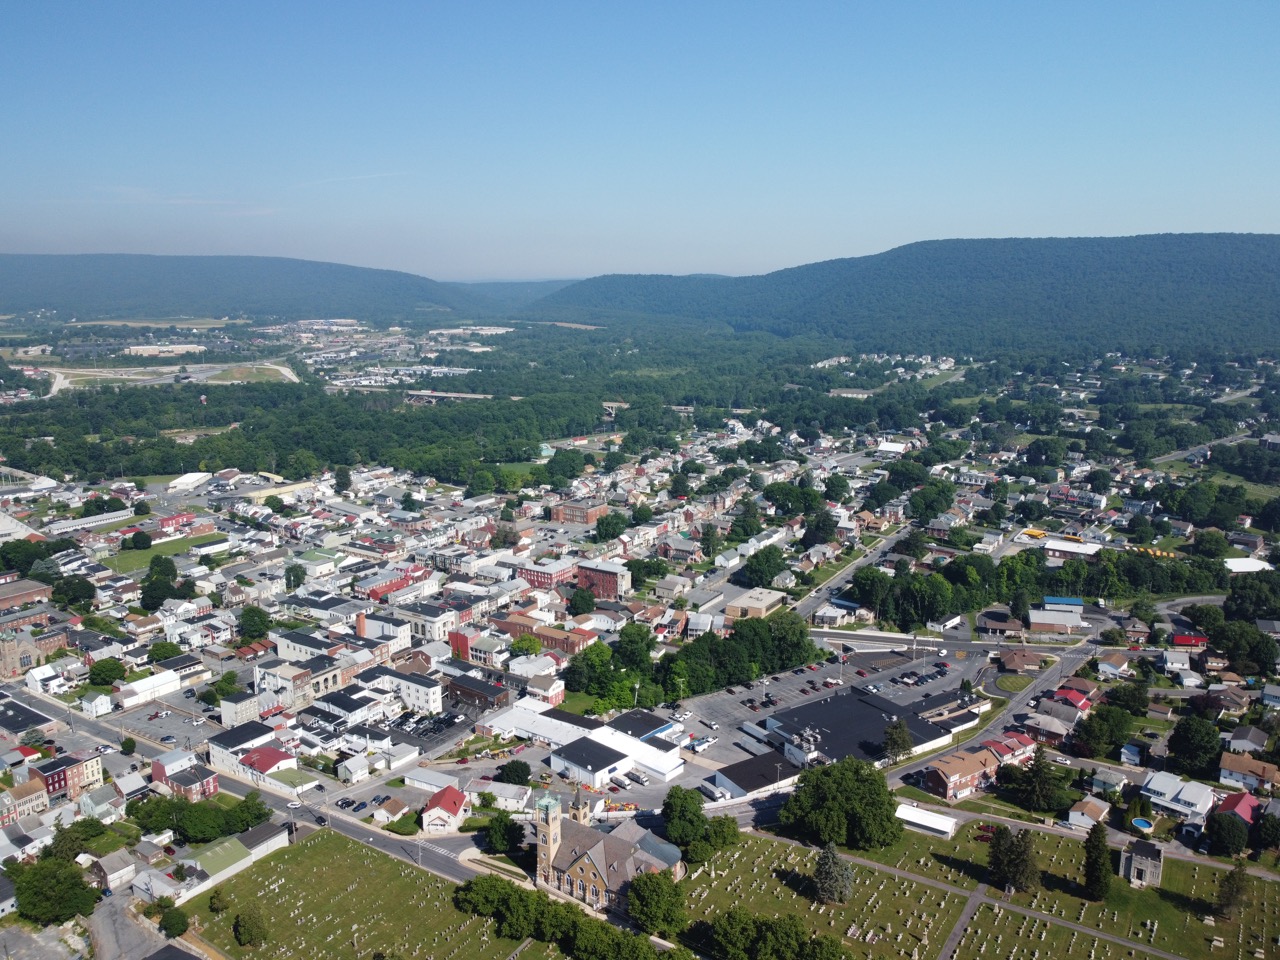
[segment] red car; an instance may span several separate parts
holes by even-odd
[[[613,785],[609,785],[608,789],[610,793],[615,793],[615,794],[619,792],[619,788]]]
[[[980,824],[977,829],[981,832],[987,834],[993,834],[997,829],[994,825],[988,824]]]
[[[465,765],[469,763],[469,759],[465,757],[461,757],[455,762],[459,765]]]
[[[811,664],[813,663],[807,665],[808,670],[815,672],[819,671],[819,667],[815,664]]]
[[[864,678],[868,676],[868,674],[864,669],[859,669],[856,671],[856,675]]]
[[[988,833],[981,833],[977,838],[978,842],[990,843],[992,840],[992,835]]]
[[[759,712],[761,707],[757,704],[751,704],[749,709],[753,712]]]

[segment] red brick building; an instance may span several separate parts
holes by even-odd
[[[609,506],[602,500],[586,500],[584,501],[566,501],[551,507],[550,517],[552,522],[591,525],[609,512]]]
[[[631,573],[624,565],[603,561],[585,560],[578,563],[578,586],[591,592],[597,600],[618,600],[631,592]]]

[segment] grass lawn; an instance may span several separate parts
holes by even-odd
[[[85,847],[88,852],[96,857],[101,857],[115,850],[125,847],[127,842],[125,837],[108,829],[105,833],[86,842]]]
[[[1033,678],[1025,675],[1001,674],[996,681],[996,686],[1001,690],[1012,693],[1017,693],[1027,688],[1033,682]]]
[[[254,365],[230,367],[207,378],[208,382],[278,382],[287,380],[280,370],[271,367]]]
[[[228,794],[221,793],[217,793],[210,798],[212,802],[224,808],[229,809],[236,807],[241,800]]]
[[[219,886],[230,901],[230,908],[216,917],[208,911],[208,895],[200,895],[187,904],[202,936],[233,960],[255,956],[269,956],[277,960],[364,959],[378,952],[453,960],[488,960],[511,955],[518,943],[495,936],[490,919],[461,914],[452,904],[453,884],[324,829],[297,844],[276,853]],[[250,903],[259,904],[273,936],[265,950],[247,950],[237,945],[231,930],[237,911]]]
[[[932,956],[963,910],[964,898],[913,881],[891,877],[854,864],[854,889],[848,905],[821,906],[813,898],[811,880],[818,851],[751,836],[737,846],[721,852],[682,882],[693,924],[684,941],[691,947],[704,949],[702,923],[736,905],[767,916],[789,913],[798,916],[812,931],[836,937],[855,957],[886,958],[910,957],[913,949],[919,947],[921,956]]]
[[[559,709],[582,716],[588,708],[594,703],[595,697],[585,692],[566,692],[563,702],[559,705]]]
[[[222,534],[213,533],[200,536],[171,541],[143,550],[135,550],[123,551],[104,560],[104,564],[119,573],[124,573],[148,568],[152,556],[173,556],[186,551],[192,546],[218,539]]]
[[[876,851],[847,851],[852,855],[965,889],[974,889],[986,878],[987,846],[976,839],[979,835],[976,824],[961,826],[952,840],[931,837],[909,830],[904,831],[902,839],[895,845]],[[930,796],[932,803],[938,798]]]

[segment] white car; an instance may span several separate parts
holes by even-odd
[[[204,725],[207,721],[207,719],[203,717],[198,717],[193,722],[193,726],[197,726]]]
[[[1070,766],[1071,762],[1068,758],[1064,757],[1053,757],[1055,763],[1066,766]]]
[[[290,809],[299,809],[302,807],[302,803],[296,800],[288,802],[287,807]]]

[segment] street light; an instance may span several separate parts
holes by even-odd
[[[638,680],[633,686],[634,693],[633,702],[633,708],[638,707],[638,692],[640,684]]]

